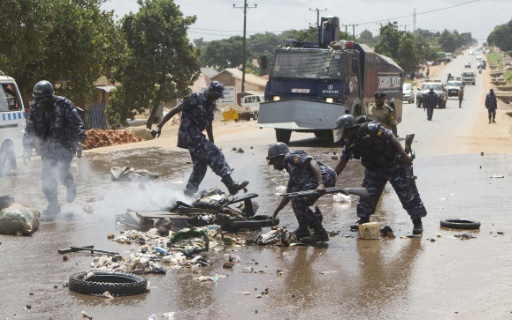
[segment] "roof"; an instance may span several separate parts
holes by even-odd
[[[117,88],[115,86],[107,85],[99,85],[101,86],[96,86],[96,89],[105,91],[105,92],[109,93]]]
[[[263,78],[253,74],[250,74],[246,73],[245,76],[245,82],[249,82],[253,84],[255,84],[259,86],[266,86],[267,80]],[[222,71],[219,73],[223,73],[226,72],[231,74],[234,78],[242,80],[242,75],[243,75],[241,70],[234,68],[227,68]]]

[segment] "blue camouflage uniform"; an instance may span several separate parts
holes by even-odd
[[[490,124],[492,119],[492,121],[496,121],[495,120],[497,105],[497,100],[495,95],[493,91],[492,94],[490,93],[486,95],[485,104],[485,105],[488,110],[488,114],[489,122]]]
[[[375,212],[377,204],[387,182],[390,182],[401,202],[403,207],[410,216],[412,220],[426,216],[427,212],[420,198],[415,185],[414,180],[407,179],[405,170],[406,168],[405,164],[401,161],[401,157],[391,144],[392,132],[376,122],[369,122],[358,127],[356,140],[352,144],[344,146],[341,156],[341,161],[347,161],[353,158],[361,158],[361,162],[365,168],[364,178],[362,186],[368,189],[369,196],[361,196],[357,208],[357,214],[359,218],[367,218]],[[413,192],[409,192],[409,188],[413,188]]]
[[[196,193],[200,184],[204,178],[207,171],[208,166],[218,175],[222,177],[232,174],[232,170],[227,163],[223,154],[215,144],[207,139],[203,132],[207,127],[212,124],[214,118],[216,102],[207,100],[207,91],[197,93],[193,93],[183,99],[179,106],[183,107],[178,135],[178,141],[177,146],[181,148],[188,149],[193,163],[193,170],[188,181],[186,189]]]
[[[314,158],[312,157],[302,150],[298,150],[286,154],[284,160],[284,168],[289,174],[290,178],[287,186],[291,193],[299,191],[312,190],[316,189],[318,185],[315,175],[308,162]],[[314,197],[302,197],[292,198],[291,201],[293,210],[298,221],[306,221],[309,226],[311,227],[319,223],[318,218],[310,208],[318,199],[318,195]],[[336,174],[333,169],[317,160],[325,187],[334,187],[336,180]]]
[[[57,96],[53,96],[51,102],[53,106],[46,111],[41,105],[37,103],[31,106],[28,120],[23,138],[23,145],[25,149],[37,148],[41,156],[42,162],[42,170],[41,175],[43,192],[49,202],[57,201],[57,178],[68,188],[74,187],[74,180],[70,170],[70,165],[72,160],[76,153],[77,149],[83,142],[85,138],[84,124],[78,113],[76,108],[70,100],[64,97]]]

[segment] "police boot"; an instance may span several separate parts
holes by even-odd
[[[237,194],[240,190],[244,189],[249,183],[248,181],[243,181],[239,183],[232,180],[232,179],[230,175],[225,175],[221,180],[226,186],[228,189],[230,194],[233,195]]]
[[[327,232],[320,223],[318,223],[314,225],[313,224],[312,228],[314,232],[311,236],[300,239],[302,243],[310,243],[325,242],[329,240],[329,237]]]
[[[57,214],[61,212],[60,206],[57,200],[50,200],[50,201],[47,207],[43,212],[44,215],[48,215]]]
[[[66,199],[67,203],[71,203],[75,200],[76,196],[76,189],[77,187],[75,183],[73,181],[72,185],[68,186],[67,189]]]
[[[323,215],[321,211],[318,206],[315,206],[315,211],[314,213],[319,222],[322,223],[323,221]]]
[[[297,218],[299,225],[299,227],[295,230],[293,232],[298,240],[302,239],[300,238],[308,237],[311,235],[310,231],[308,227],[307,221],[303,218]]]
[[[361,218],[354,224],[350,225],[350,229],[353,230],[358,231],[359,229],[359,225],[367,223],[369,223],[369,217],[363,217],[365,218]]]
[[[416,235],[422,235],[423,231],[423,227],[421,218],[417,218],[417,219],[412,220],[413,224],[413,234]]]

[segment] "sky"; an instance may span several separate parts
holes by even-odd
[[[381,24],[396,21],[400,30],[412,31],[414,27],[432,31],[455,30],[460,33],[471,32],[473,38],[477,39],[480,44],[486,41],[487,37],[494,27],[509,22],[512,18],[512,0],[353,0],[349,1],[331,0],[247,0],[246,28],[248,36],[258,33],[272,32],[277,33],[292,29],[304,29],[317,24],[317,16],[339,16],[342,31],[346,30],[351,34],[355,31],[356,36],[365,29],[377,35]],[[244,0],[174,0],[185,16],[195,15],[198,19],[189,29],[189,40],[202,38],[206,41],[216,40],[243,35],[244,14],[243,10]],[[105,10],[113,10],[119,19],[130,12],[137,12],[139,8],[136,0],[108,0],[102,7]],[[414,24],[414,12],[416,12],[416,20]]]

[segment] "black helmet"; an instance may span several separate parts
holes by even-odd
[[[338,142],[342,138],[344,130],[345,129],[351,128],[357,126],[357,124],[353,116],[349,114],[346,114],[339,117],[336,122],[336,129],[333,130],[333,136],[334,142]]]
[[[48,97],[53,96],[54,92],[53,86],[49,81],[43,80],[35,84],[34,88],[33,89],[33,97],[37,100],[41,100]]]
[[[212,81],[209,86],[209,90],[211,90],[217,92],[219,96],[219,98],[224,98],[224,92],[225,88],[224,87],[220,82],[216,81]]]
[[[270,160],[277,157],[287,154],[289,151],[289,150],[286,144],[281,142],[277,142],[279,143],[272,144],[269,148],[268,153],[267,160]]]

